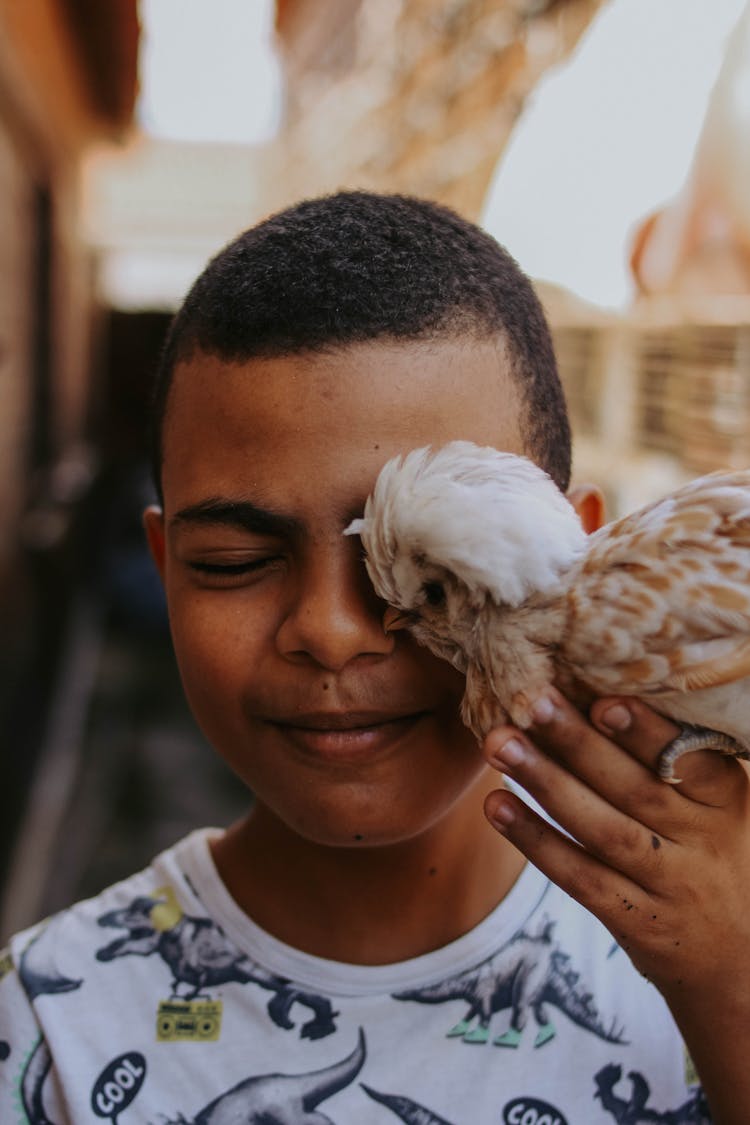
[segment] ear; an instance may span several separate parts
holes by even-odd
[[[161,508],[154,505],[147,508],[143,515],[143,523],[151,555],[162,579],[164,582],[165,560],[165,541],[164,516]]]
[[[580,518],[583,527],[588,535],[599,529],[605,523],[605,503],[601,489],[592,484],[580,484],[571,488],[567,494],[567,498]]]

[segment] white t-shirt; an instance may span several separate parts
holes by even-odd
[[[709,1121],[699,1087],[690,1084],[681,1038],[659,993],[640,976],[603,926],[528,864],[504,901],[470,933],[434,952],[392,965],[358,966],[323,960],[282,944],[255,925],[230,897],[212,862],[207,829],[188,836],[145,870],[14,938],[0,965],[0,1122],[57,1125],[110,1122],[120,1125],[386,1125],[398,1121],[431,1125],[627,1125],[644,1121],[677,1125]]]

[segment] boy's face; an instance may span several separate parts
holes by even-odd
[[[384,844],[415,837],[449,813],[479,780],[484,768],[477,745],[458,717],[464,678],[402,632],[386,635],[381,624],[385,606],[374,595],[363,565],[359,539],[342,535],[346,525],[359,514],[385,460],[416,447],[460,438],[523,453],[515,392],[501,347],[458,337],[430,343],[362,344],[321,355],[296,355],[231,364],[201,353],[178,367],[170,394],[164,433],[164,513],[151,509],[145,519],[151,547],[165,582],[176,654],[189,702],[207,738],[262,803],[302,837],[329,845]]]

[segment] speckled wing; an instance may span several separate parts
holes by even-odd
[[[651,696],[693,691],[735,681],[750,674],[750,471],[713,474],[690,483],[670,496],[605,527],[592,536],[587,554],[570,574],[568,622],[560,652],[562,664],[596,692]]]

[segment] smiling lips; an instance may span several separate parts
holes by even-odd
[[[414,727],[418,721],[426,715],[425,711],[397,715],[381,712],[347,712],[316,712],[297,715],[287,720],[272,722],[296,747],[306,753],[317,757],[341,760],[371,756],[378,751],[387,750]]]

